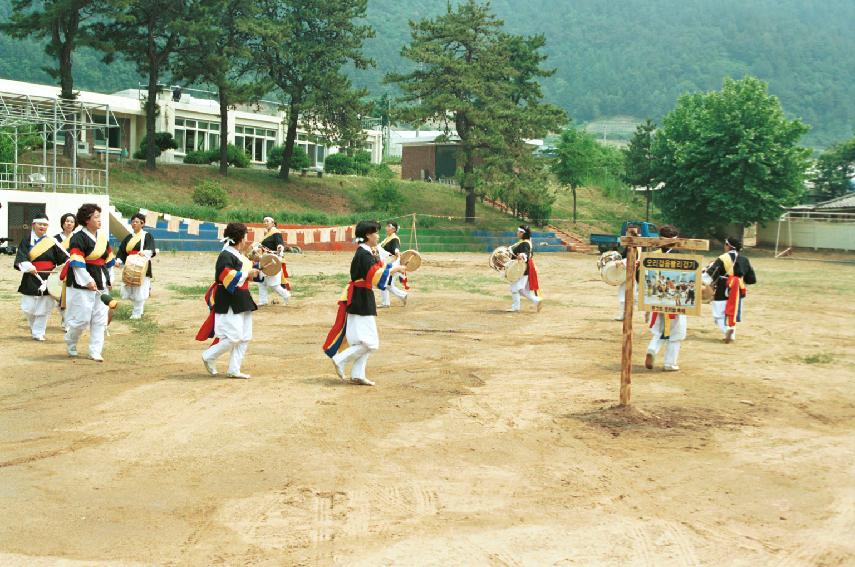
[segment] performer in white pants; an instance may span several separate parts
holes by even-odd
[[[18,292],[22,295],[21,308],[27,318],[32,338],[38,341],[44,341],[50,314],[57,301],[48,294],[46,281],[53,269],[66,261],[67,256],[54,239],[46,235],[49,223],[46,216],[39,216],[32,220],[30,234],[19,244],[13,266],[23,273]]]
[[[734,237],[727,237],[724,246],[725,251],[705,270],[704,276],[714,287],[714,297],[711,305],[713,320],[722,333],[724,342],[730,343],[736,340],[736,323],[741,321],[743,308],[743,301],[747,293],[746,285],[753,285],[757,281],[755,272],[748,259],[741,254],[742,244],[740,240]]]
[[[54,238],[59,244],[60,248],[65,252],[67,259],[71,237],[77,227],[76,217],[74,213],[64,213],[60,219],[60,224],[62,232],[56,234]],[[56,303],[61,316],[61,327],[63,331],[68,330],[65,323],[66,313],[66,309],[63,300]]]
[[[386,226],[386,236],[377,249],[381,260],[385,263],[390,263],[394,266],[400,265],[401,252],[400,247],[400,239],[397,234],[399,227],[398,222],[389,222]],[[394,295],[402,301],[403,306],[407,306],[408,292],[403,289],[398,288],[395,284],[397,280],[401,280],[401,273],[396,273],[392,277],[385,289],[381,291],[381,307],[386,308],[391,307],[391,295]],[[402,284],[406,286],[406,279],[402,279]]]
[[[287,304],[290,297],[290,286],[287,281],[288,274],[286,265],[283,260],[281,263],[282,269],[274,275],[270,276],[262,273],[256,278],[259,286],[259,305],[263,306],[268,304],[268,295],[269,291],[276,293],[282,299],[284,304]],[[273,218],[268,216],[262,220],[267,231],[261,243],[263,247],[282,256],[284,249],[284,241],[275,221]]]
[[[77,212],[77,222],[83,228],[73,234],[70,243],[68,268],[66,279],[67,290],[66,300],[67,306],[66,321],[67,329],[65,339],[69,356],[77,356],[77,344],[82,333],[88,327],[90,331],[89,350],[89,358],[103,363],[102,353],[108,320],[109,308],[101,300],[101,295],[107,293],[111,286],[109,273],[114,263],[113,251],[109,245],[106,231],[101,231],[101,208],[95,204],[83,204]]]
[[[512,297],[512,306],[508,311],[515,312],[520,310],[520,299],[521,295],[533,302],[538,312],[542,309],[542,299],[539,286],[538,272],[533,259],[533,247],[531,239],[531,231],[528,225],[518,226],[517,235],[521,239],[510,248],[513,257],[526,262],[526,268],[523,276],[510,284],[510,290]]]
[[[681,344],[686,337],[687,319],[685,315],[675,314],[651,313],[649,326],[652,336],[647,348],[645,363],[646,369],[652,369],[654,365],[654,360],[664,343],[665,349],[663,368],[667,371],[679,371],[678,360]],[[680,235],[678,229],[672,225],[662,225],[659,230],[659,235],[664,238],[676,238]],[[660,250],[664,253],[670,253],[672,249],[668,247],[664,247]]]
[[[355,233],[359,245],[352,260],[350,268],[350,281],[339,300],[339,307],[336,320],[323,345],[324,352],[331,358],[336,372],[340,379],[345,379],[345,365],[352,361],[351,382],[355,384],[373,386],[375,383],[366,377],[366,368],[368,357],[379,348],[379,337],[376,325],[376,306],[373,288],[385,289],[393,275],[405,271],[403,266],[393,266],[382,262],[371,251],[377,247],[379,224],[375,221],[360,221],[356,227]]]
[[[122,298],[131,300],[133,307],[130,319],[137,320],[142,318],[146,301],[150,294],[152,275],[151,259],[157,255],[155,241],[152,235],[143,230],[145,223],[145,215],[136,212],[131,218],[132,233],[126,236],[122,241],[116,252],[118,266],[126,263],[129,256],[139,255],[145,257],[148,261],[145,274],[140,286],[132,286],[122,281]]]
[[[217,260],[215,270],[215,281],[208,290],[205,297],[210,309],[209,316],[196,335],[197,340],[204,341],[210,338],[215,339],[211,346],[203,352],[202,359],[208,374],[217,375],[216,358],[230,351],[227,378],[247,379],[251,376],[241,371],[242,362],[246,354],[249,342],[252,338],[252,313],[257,307],[249,291],[249,281],[258,275],[258,270],[252,267],[252,262],[244,255],[249,246],[246,236],[247,228],[243,223],[229,223],[224,230],[224,238],[225,244]]]

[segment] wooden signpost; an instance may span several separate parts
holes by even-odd
[[[621,245],[627,247],[625,296],[622,341],[620,400],[619,406],[626,407],[630,406],[631,390],[632,343],[632,328],[635,293],[635,281],[637,254],[637,248],[642,247],[656,248],[669,247],[674,249],[695,250],[709,251],[709,241],[698,239],[646,237],[637,236],[637,229],[629,227],[627,236],[621,237],[620,241]],[[700,299],[700,290],[698,290],[698,302]]]

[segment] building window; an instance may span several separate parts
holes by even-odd
[[[174,137],[178,146],[177,153],[182,154],[186,154],[193,151],[207,151],[219,148],[220,126],[219,122],[212,122],[182,118],[175,118],[175,132]]]
[[[96,127],[93,133],[93,137],[96,148],[106,148],[109,141],[109,148],[113,148],[117,149],[121,148],[121,128],[116,118],[111,115],[110,120],[111,128],[101,127]],[[100,124],[103,125],[106,121],[104,116],[92,115],[93,122],[96,126]]]
[[[238,148],[242,148],[254,163],[266,163],[268,153],[272,148],[275,143],[276,137],[276,130],[244,126],[236,126],[235,144]]]

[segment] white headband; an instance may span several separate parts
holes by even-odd
[[[271,217],[268,216],[263,218],[263,222],[270,220],[271,222],[275,223],[275,220]]]
[[[49,224],[49,220],[45,217],[39,217],[41,218],[37,218],[33,219],[31,224],[40,223],[42,223]]]

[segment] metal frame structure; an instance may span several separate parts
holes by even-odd
[[[108,104],[89,103],[76,100],[0,92],[0,132],[13,140],[14,156],[13,163],[0,163],[0,188],[22,190],[67,190],[74,193],[81,192],[109,194],[109,129],[120,127]],[[102,131],[107,141],[104,170],[77,168],[77,145],[72,155],[72,167],[58,167],[56,138],[59,132],[70,133],[76,145],[80,133],[96,130]],[[42,138],[42,165],[19,164],[18,147],[19,129],[27,127]],[[48,165],[48,140],[52,140],[52,165]],[[103,122],[95,121],[103,115]]]

